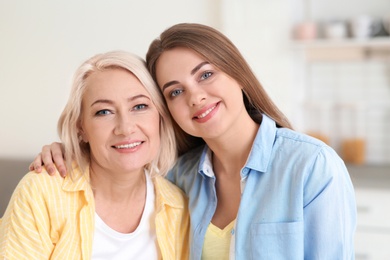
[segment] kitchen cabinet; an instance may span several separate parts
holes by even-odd
[[[373,189],[357,188],[355,190],[356,196],[358,217],[357,220],[357,228],[355,238],[355,254],[356,260],[386,260],[390,259],[390,211],[389,201],[390,201],[390,189]]]
[[[356,260],[390,260],[390,203],[390,165],[380,166],[362,166],[348,165],[348,169],[350,173],[355,189],[357,208],[357,226],[355,238],[355,256]]]

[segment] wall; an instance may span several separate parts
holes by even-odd
[[[13,158],[27,158],[31,160],[41,149],[42,145],[58,140],[56,129],[57,120],[66,102],[70,89],[72,74],[80,63],[95,53],[118,49],[128,50],[144,57],[149,44],[164,29],[173,24],[180,22],[198,22],[220,28],[219,1],[190,1],[174,0],[154,1],[150,0],[142,1],[117,0],[113,1],[97,0],[37,1],[21,0],[5,0],[0,2],[0,109],[1,113],[0,134],[0,157]]]
[[[389,135],[390,121],[390,59],[384,60],[371,59],[366,60],[327,62],[323,61],[313,62],[307,65],[308,74],[307,81],[307,103],[304,107],[309,131],[313,133],[321,133],[327,137],[331,144],[341,155],[347,163],[352,161],[370,164],[390,164],[390,139]],[[360,140],[361,144],[359,157],[359,146],[355,145],[353,151],[347,150],[348,140]],[[352,153],[355,160],[347,155]]]
[[[241,51],[264,87],[277,105],[288,117],[294,124],[297,119],[295,116],[295,100],[300,94],[299,85],[297,88],[293,78],[294,69],[293,58],[293,52],[291,46],[291,32],[293,11],[291,0],[258,1],[254,0],[223,0],[221,7],[221,25],[224,31],[233,41]]]

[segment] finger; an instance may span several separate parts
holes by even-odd
[[[53,161],[51,152],[50,147],[50,145],[46,145],[42,147],[41,158],[44,165],[46,169],[49,174],[49,175],[53,175],[56,171],[56,168]]]
[[[56,166],[58,171],[59,171],[61,176],[65,177],[67,172],[66,169],[64,158],[64,155],[61,143],[59,143],[55,142],[51,144],[50,148],[53,160]]]
[[[58,164],[57,169],[62,177],[65,177],[67,174],[66,167],[63,165],[59,165]]]
[[[31,164],[29,166],[29,170],[31,171],[35,171],[37,173],[41,173],[42,169],[42,165],[41,154],[40,152],[35,158]]]

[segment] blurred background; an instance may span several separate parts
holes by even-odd
[[[80,63],[96,53],[119,49],[131,51],[144,58],[150,42],[169,26],[181,22],[195,22],[210,25],[222,31],[237,45],[266,89],[277,104],[290,119],[296,129],[321,139],[333,147],[345,160],[355,186],[358,208],[358,225],[356,237],[356,259],[390,259],[390,114],[390,0],[272,0],[172,0],[156,1],[114,0],[53,1],[37,0],[0,0],[0,111],[2,111],[0,129],[0,217],[4,211],[13,190],[20,179],[28,170],[28,165],[44,145],[58,140],[56,129],[57,120],[67,100],[73,73]]]

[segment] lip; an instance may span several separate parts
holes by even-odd
[[[202,109],[198,111],[194,114],[192,119],[200,123],[203,123],[211,119],[215,113],[216,113],[219,107],[220,102],[219,102],[212,104],[202,108]]]
[[[121,153],[126,153],[133,152],[139,150],[142,145],[144,142],[145,141],[137,140],[134,140],[130,141],[126,141],[117,143],[111,146],[113,148],[117,151]]]

